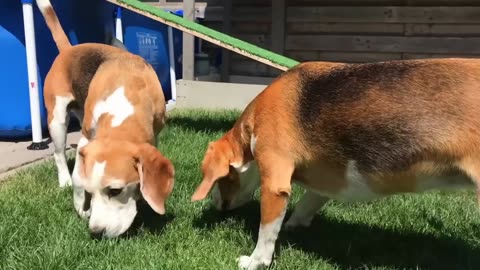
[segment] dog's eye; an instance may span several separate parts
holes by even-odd
[[[122,188],[109,188],[107,192],[107,194],[109,197],[113,197],[118,195],[122,192]]]

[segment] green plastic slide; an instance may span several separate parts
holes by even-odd
[[[262,62],[261,60],[264,59],[274,64],[279,69],[286,70],[300,63],[294,60],[259,47],[249,43],[225,34],[191,21],[170,13],[152,5],[135,0],[106,0],[137,12],[141,11],[158,18],[162,21],[168,22],[171,26],[184,31],[188,29],[191,34],[203,38],[208,37],[213,39],[220,43],[217,45],[230,49],[237,49],[245,55]]]

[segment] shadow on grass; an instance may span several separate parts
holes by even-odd
[[[163,231],[166,224],[172,221],[175,217],[171,213],[167,213],[164,215],[160,215],[155,212],[144,200],[137,201],[137,214],[130,228],[126,232],[124,237],[129,238],[139,236],[141,231],[140,228],[154,234],[161,234]]]
[[[75,163],[75,157],[69,158],[67,156],[67,166],[69,170],[70,174],[72,174]]]
[[[31,142],[32,140],[32,136],[30,135],[22,135],[24,136],[6,137],[0,137],[0,141],[5,142],[19,143],[22,142]],[[81,127],[76,119],[74,122],[72,119],[67,129],[67,133],[79,131],[81,130]],[[52,141],[51,137],[49,133],[48,128],[46,128],[42,130],[42,136],[43,140],[46,144],[50,144]],[[50,147],[53,148],[53,145]]]
[[[219,119],[217,118],[196,118],[180,116],[176,116],[168,120],[167,126],[179,126],[185,129],[189,129],[198,132],[225,132],[232,128],[236,120],[232,118],[228,119],[224,118]]]
[[[336,265],[342,269],[366,269],[366,267],[391,267],[399,269],[480,269],[480,249],[469,245],[462,240],[446,236],[437,237],[432,235],[416,233],[403,233],[377,227],[371,227],[361,224],[340,222],[317,214],[309,228],[300,228],[294,231],[288,232],[282,228],[278,239],[276,256],[281,256],[277,248],[292,245],[294,249],[298,249],[316,256]],[[257,242],[260,217],[259,202],[252,202],[240,209],[223,213],[217,212],[213,207],[206,210],[200,218],[194,221],[194,226],[213,229],[227,217],[237,219],[245,224],[244,230],[252,236],[252,247]],[[287,212],[285,222],[291,213]]]

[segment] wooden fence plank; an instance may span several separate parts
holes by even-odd
[[[480,2],[477,0],[405,0],[405,5],[414,6],[480,6]]]
[[[229,73],[230,73],[231,57],[230,51],[224,48],[222,50],[222,56],[221,77],[221,81],[225,82],[228,81]],[[223,32],[230,35],[231,33],[231,20],[232,4],[233,0],[225,0],[224,5],[224,10],[226,14],[225,18],[223,21],[223,26],[222,28]]]
[[[381,6],[390,5],[394,6],[403,5],[405,0],[320,0],[322,1],[314,0],[287,0],[288,6],[345,6],[343,5],[350,6]]]
[[[233,22],[239,21],[248,22],[254,21],[255,22],[271,22],[271,17],[270,15],[272,12],[270,7],[232,7],[232,11],[231,20]],[[223,21],[224,17],[224,8],[219,6],[211,7],[206,6],[205,11],[205,16],[204,21],[208,22],[213,21]]]
[[[231,27],[231,33],[235,33],[242,34],[240,33],[251,34],[268,34],[271,30],[271,23],[267,22],[232,22]],[[214,29],[218,31],[222,31],[223,23],[219,22],[209,22],[202,24],[208,27]]]
[[[271,17],[271,37],[270,42],[268,45],[270,50],[274,52],[279,54],[283,54],[285,46],[286,24],[286,0],[272,0],[271,3],[272,10]],[[275,73],[274,69],[269,67],[269,76],[273,76]]]
[[[286,41],[286,50],[310,50],[333,51],[381,52],[402,52],[425,53],[480,53],[480,38],[431,37],[410,37],[388,36],[342,36],[320,35],[288,35]]]
[[[232,4],[235,6],[245,5],[252,6],[269,6],[271,2],[271,0],[232,0]],[[223,6],[225,2],[225,0],[204,0],[200,2],[204,2],[208,4],[206,5],[213,6]],[[168,0],[168,2],[183,2],[183,0]]]
[[[182,34],[183,39],[182,50],[182,78],[188,80],[193,80],[194,76],[194,36],[184,31]],[[195,0],[186,0],[183,2],[184,18],[193,21],[195,18]]]
[[[285,42],[285,29],[286,19],[285,21],[286,15],[286,0],[273,0],[272,3],[272,14],[271,12],[272,20],[272,41],[275,41],[270,44],[271,50],[276,53],[283,54]]]
[[[405,24],[405,35],[410,36],[480,36],[480,24]]]
[[[404,54],[403,55],[403,59],[417,59],[436,58],[480,58],[480,54],[431,54],[423,53],[425,54],[415,53],[406,53]]]
[[[414,7],[410,6],[380,6],[366,7],[362,6],[358,7],[340,6],[316,6],[312,7],[287,7],[287,22],[339,22],[390,23],[480,23],[480,7],[457,6],[453,7],[443,6],[428,7],[418,6]],[[264,14],[271,14],[271,7],[235,7],[232,13],[231,21],[252,21],[267,22],[271,21],[271,17]],[[224,8],[219,6],[211,7],[205,7],[205,21],[222,21],[224,14]]]
[[[331,33],[337,33],[376,34],[392,34],[403,35],[404,31],[404,24],[372,23],[323,23],[301,22],[287,23],[287,33],[292,34],[300,34]]]
[[[237,33],[256,33],[269,34],[271,30],[271,23],[255,22],[234,22],[232,26],[232,32]]]
[[[396,6],[382,7],[350,7],[346,6],[342,7],[289,7],[287,10],[287,22],[372,22],[395,23],[480,23],[480,7],[400,7]]]
[[[288,5],[291,6],[357,6],[421,6],[480,6],[479,0],[321,0],[323,1],[315,0],[288,0]]]
[[[267,34],[242,34],[232,33],[231,35],[247,42],[263,48],[268,48],[271,43],[271,35]]]
[[[240,61],[236,60],[238,61],[232,61],[231,70],[231,74],[234,75],[258,76],[267,77],[273,77],[278,75],[282,72],[278,70],[274,72],[266,65],[259,62],[252,61],[248,60],[244,61]]]
[[[286,51],[285,54],[287,56],[301,62],[310,61],[322,61],[345,62],[352,63],[373,62],[393,60],[397,60],[402,59],[402,53],[374,53],[352,52],[342,52],[320,51]]]

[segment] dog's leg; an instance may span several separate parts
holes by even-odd
[[[74,207],[78,214],[84,219],[88,219],[91,213],[90,203],[90,199],[91,199],[85,191],[82,184],[79,172],[79,167],[83,162],[79,154],[79,150],[88,143],[88,139],[82,136],[79,141],[77,145],[75,163],[74,168],[72,173],[73,185],[73,197]]]
[[[296,227],[301,226],[306,227],[310,226],[312,220],[316,213],[329,199],[313,192],[309,190],[307,190],[300,200],[295,206],[293,213],[285,224],[285,229],[290,230]]]
[[[476,157],[470,157],[463,159],[460,163],[460,167],[463,172],[471,178],[471,179],[474,183],[476,187],[476,194],[478,207],[480,208],[480,155]]]
[[[259,158],[259,166],[261,177],[261,221],[257,243],[253,253],[249,256],[242,256],[238,258],[238,264],[241,269],[245,269],[254,270],[271,264],[276,242],[285,214],[291,188],[290,184],[294,166],[293,163],[280,160],[282,158],[277,156],[266,159]]]
[[[73,100],[71,97],[55,96],[55,104],[53,110],[53,115],[52,119],[49,124],[49,130],[54,146],[54,158],[56,163],[59,185],[60,187],[69,186],[72,184],[72,181],[67,164],[65,152],[67,127],[69,119],[68,115],[67,106]]]

